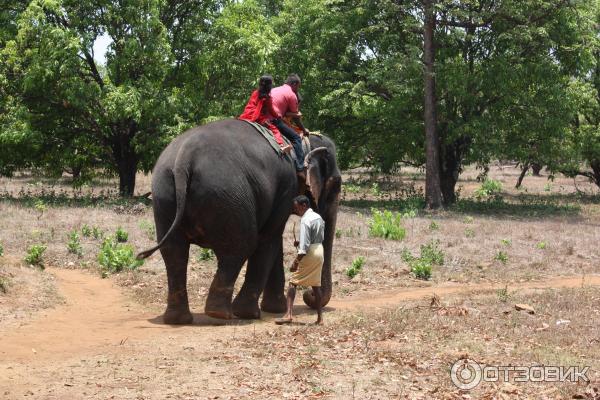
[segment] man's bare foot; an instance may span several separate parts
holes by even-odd
[[[275,319],[275,323],[279,325],[288,324],[289,324],[292,322],[292,318],[291,317],[287,317],[283,316],[285,317]]]
[[[313,324],[318,325],[322,325],[323,323],[322,319],[319,319]]]
[[[287,154],[291,153],[292,147],[291,145],[285,145],[281,146],[281,149],[283,153]]]

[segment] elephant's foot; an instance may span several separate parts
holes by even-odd
[[[258,303],[256,298],[246,297],[242,297],[238,295],[235,299],[232,305],[234,315],[242,319],[260,319],[261,313],[259,308]]]
[[[270,296],[264,292],[260,307],[262,311],[279,314],[285,312],[287,309],[287,305],[286,298],[283,294]]]
[[[169,306],[163,315],[163,320],[165,324],[173,325],[186,324],[191,324],[193,321],[193,316],[188,308],[169,308]]]
[[[211,317],[221,319],[232,319],[233,315],[231,307],[231,304],[222,300],[223,299],[213,298],[212,301],[210,295],[206,302],[205,309],[205,314]]]

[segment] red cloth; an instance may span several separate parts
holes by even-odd
[[[242,114],[237,118],[240,119],[259,123],[267,127],[272,133],[279,145],[283,146],[284,142],[279,131],[276,126],[275,126],[269,122],[273,114],[272,100],[270,96],[265,98],[260,98],[258,90],[254,90]]]

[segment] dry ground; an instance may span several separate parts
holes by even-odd
[[[564,398],[599,386],[600,357],[599,348],[600,291],[596,286],[528,292],[517,285],[562,276],[584,277],[599,273],[600,203],[597,189],[585,181],[558,177],[551,183],[544,177],[526,177],[521,190],[512,190],[519,171],[511,167],[495,166],[489,176],[504,183],[503,203],[485,203],[468,200],[480,183],[475,179],[479,171],[468,170],[461,179],[461,200],[455,208],[435,213],[422,213],[403,219],[408,234],[401,243],[368,237],[370,207],[382,207],[410,214],[422,186],[422,173],[409,169],[394,178],[373,176],[357,170],[346,175],[334,254],[334,306],[327,311],[325,327],[302,326],[274,327],[269,320],[247,324],[238,321],[218,327],[202,315],[193,327],[171,328],[153,323],[145,329],[133,324],[132,340],[95,343],[57,359],[4,360],[0,366],[13,380],[0,382],[0,393],[7,398],[21,398],[25,393],[35,398],[412,398],[544,398]],[[83,258],[66,252],[67,234],[85,225],[96,226],[108,234],[121,227],[129,233],[129,240],[138,250],[151,246],[154,236],[151,209],[142,198],[124,203],[116,198],[109,180],[74,192],[64,180],[54,182],[26,175],[0,181],[0,243],[5,249],[0,261],[0,330],[8,335],[18,327],[42,331],[48,307],[67,307],[68,296],[56,288],[53,274],[27,267],[22,260],[29,245],[42,243],[48,246],[44,263],[50,267],[89,269],[89,280],[121,285],[125,301],[148,318],[133,317],[133,321],[156,321],[164,305],[166,279],[160,254],[150,258],[139,271],[120,274],[100,281],[96,261],[100,240],[82,237]],[[589,365],[592,385],[554,384],[483,385],[469,393],[461,393],[449,382],[449,366],[463,355],[489,365]],[[444,265],[434,267],[432,281],[415,280],[401,256],[405,248],[417,256],[421,245],[437,239],[445,257]],[[192,309],[200,313],[215,266],[215,260],[199,261],[195,255],[190,261],[189,288]],[[429,307],[429,299],[400,301],[390,294],[422,286],[436,292],[446,285],[458,285],[463,289],[493,287],[497,290],[455,294]],[[344,272],[358,255],[367,259],[362,271],[352,280]],[[285,233],[286,264],[291,263],[294,220],[292,216]],[[513,304],[526,301],[536,309],[535,315],[514,311]],[[138,194],[149,191],[149,177],[139,176]],[[499,251],[507,255],[506,263],[495,259]],[[314,318],[305,310],[301,321]],[[561,318],[571,323],[555,325]]]

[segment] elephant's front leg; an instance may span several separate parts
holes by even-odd
[[[273,313],[282,313],[286,311],[286,297],[284,291],[285,281],[285,277],[283,261],[283,253],[282,238],[279,239],[280,247],[277,252],[277,255],[273,266],[270,272],[263,292],[261,304],[260,306],[262,311]]]
[[[260,310],[258,306],[258,300],[264,288],[270,272],[281,251],[281,238],[273,238],[259,243],[254,253],[249,259],[244,283],[240,291],[233,302],[233,311],[236,316],[247,319],[260,318]]]
[[[211,284],[205,306],[205,313],[210,316],[215,318],[228,319],[232,319],[232,308],[231,301],[235,282],[240,271],[244,261],[243,257],[227,255],[222,255],[217,252],[218,265],[218,269]]]
[[[167,270],[168,284],[168,291],[167,308],[163,316],[163,321],[167,324],[187,324],[192,323],[193,317],[190,311],[189,306],[187,292],[187,266],[189,254],[189,245],[184,238],[179,238],[180,240],[176,242],[171,241],[168,245],[160,249]]]

